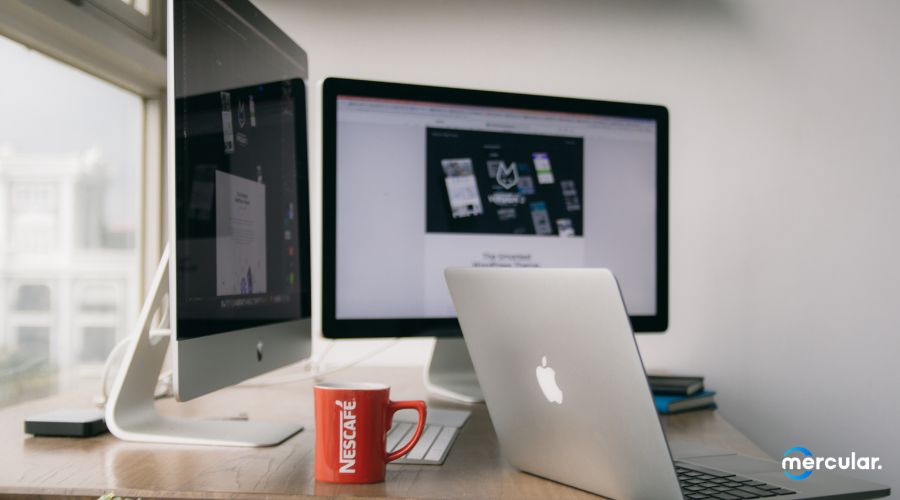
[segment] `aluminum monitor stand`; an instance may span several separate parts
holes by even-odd
[[[473,365],[463,338],[459,337],[437,337],[429,362],[425,365],[424,376],[425,386],[431,393],[451,399],[467,403],[479,403],[484,402],[484,397],[476,376]]]
[[[251,421],[213,420],[191,419],[163,416],[156,410],[154,392],[173,332],[169,326],[169,270],[170,251],[167,245],[140,313],[131,344],[127,350],[106,406],[106,421],[109,431],[122,440],[159,443],[253,447],[277,445],[304,428],[298,424]]]

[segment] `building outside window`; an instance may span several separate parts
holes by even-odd
[[[56,392],[76,379],[97,376],[108,353],[129,331],[138,310],[139,265],[136,240],[139,233],[139,187],[143,150],[144,107],[141,97],[0,36],[0,58],[6,69],[0,77],[0,94],[5,95],[3,118],[0,122],[0,406]],[[137,6],[142,2],[125,2]]]

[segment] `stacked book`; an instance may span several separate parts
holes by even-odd
[[[648,381],[652,392],[655,405],[659,414],[671,414],[704,409],[716,409],[716,404],[714,400],[715,391],[705,390],[702,376],[654,375],[648,375]]]

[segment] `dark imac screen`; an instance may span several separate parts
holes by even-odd
[[[308,212],[305,136],[305,88],[302,80],[286,80],[201,94],[176,100],[176,206],[178,339],[183,339],[277,322],[303,318],[301,283],[309,279],[300,258],[308,259]]]

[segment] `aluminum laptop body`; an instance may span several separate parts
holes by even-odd
[[[684,499],[674,464],[654,403],[616,279],[606,269],[534,269],[450,268],[445,274],[471,358],[505,457],[515,468],[614,499]],[[890,488],[820,470],[804,481],[795,481],[785,476],[779,463],[698,446],[685,446],[683,454],[673,449],[678,463],[733,474],[793,490],[794,494],[773,498],[872,498],[889,495]]]

